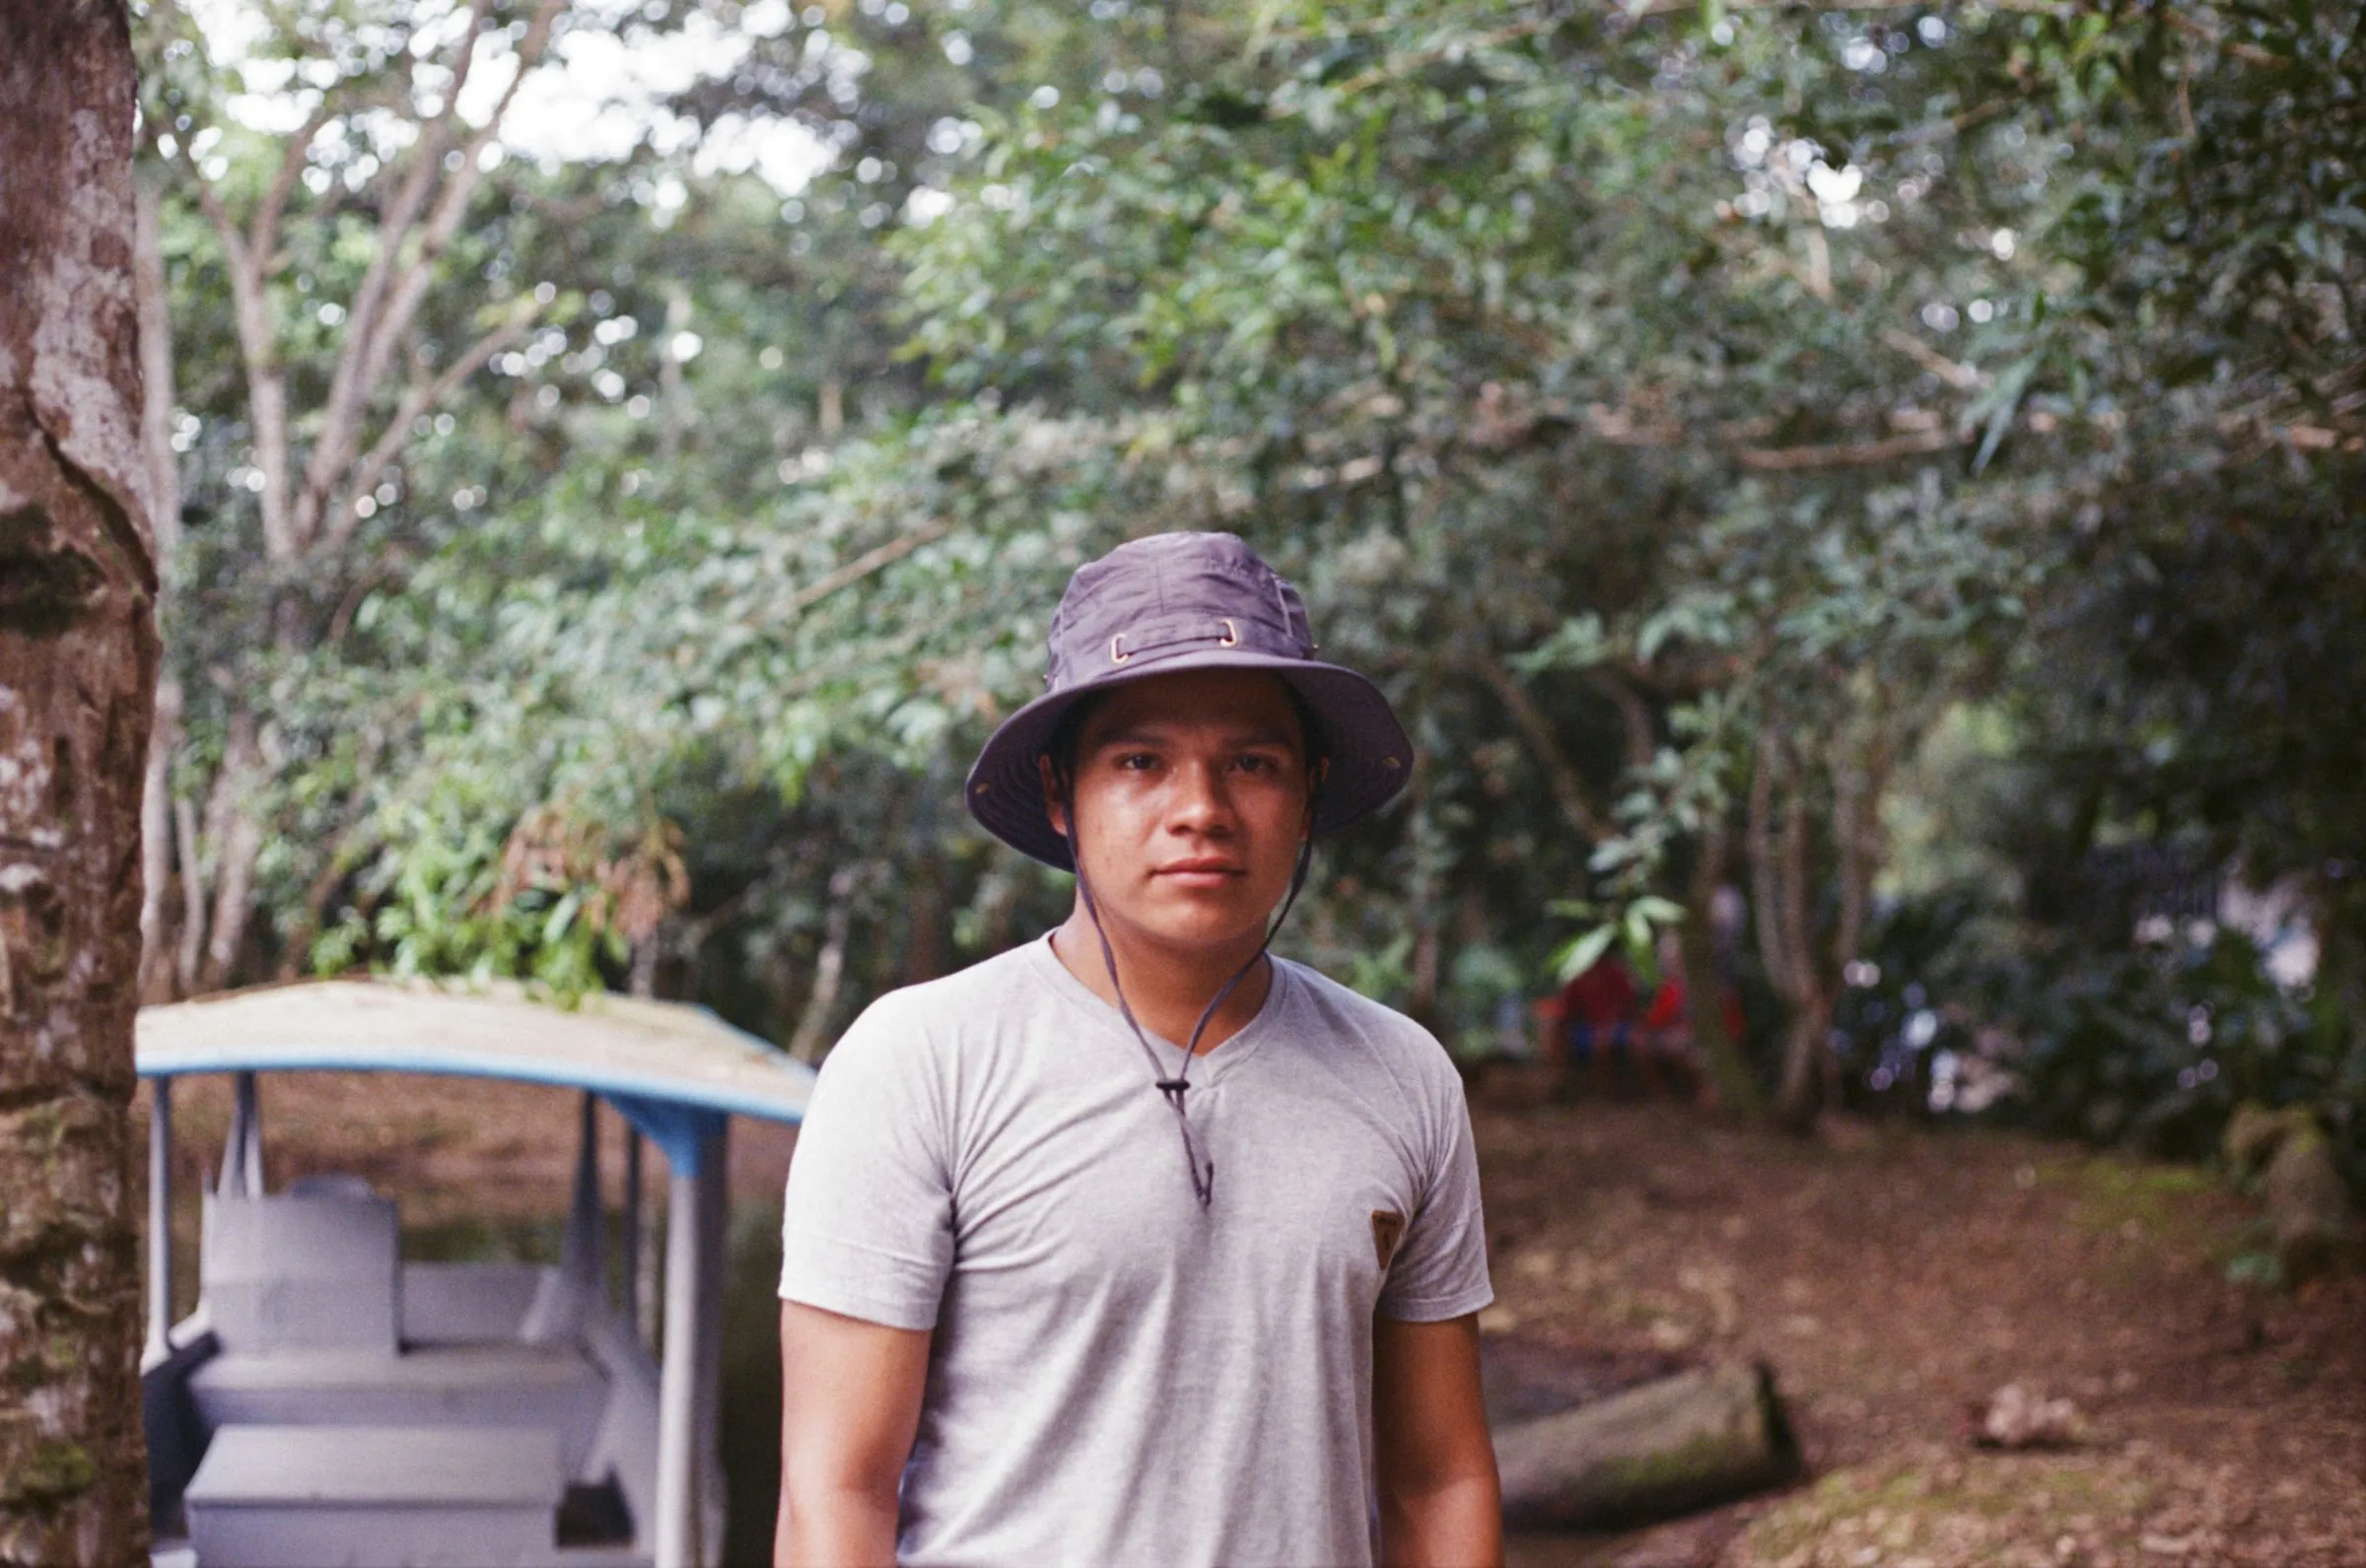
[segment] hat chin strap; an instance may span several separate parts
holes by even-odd
[[[1193,1190],[1204,1212],[1212,1207],[1215,1162],[1204,1155],[1190,1121],[1185,1102],[1200,1040],[1218,1010],[1266,954],[1302,888],[1311,864],[1314,800],[1310,789],[1307,810],[1308,831],[1299,848],[1288,893],[1255,953],[1226,980],[1204,1008],[1185,1046],[1182,1065],[1172,1077],[1165,1075],[1163,1062],[1126,1000],[1114,954],[1077,850],[1074,792],[1063,786],[1061,797],[1080,899],[1092,923],[1120,1013],[1153,1067],[1154,1084],[1176,1114]]]

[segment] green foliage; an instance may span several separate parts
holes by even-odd
[[[408,819],[392,825],[407,835],[394,843],[401,852],[379,862],[359,890],[374,906],[369,918],[354,910],[313,943],[313,964],[321,974],[341,973],[368,953],[396,975],[463,975],[480,980],[499,976],[526,978],[565,997],[604,989],[603,964],[611,973],[627,955],[619,932],[583,919],[586,896],[581,890],[526,890],[510,899],[495,899],[504,846],[500,814],[469,810],[456,790],[441,820]]]
[[[1773,757],[1804,810],[1809,924],[1837,938],[1852,822],[1968,698],[1996,727],[2030,828],[2006,857],[2034,886],[2107,837],[2195,840],[2308,881],[2330,967],[2307,1020],[2218,969],[2064,935],[1961,991],[2024,1037],[2041,1120],[2197,1137],[2216,1091],[2170,1107],[2191,1000],[2278,1092],[2342,1103],[2329,1045],[2366,1015],[2353,686],[2366,639],[2366,531],[2359,527],[2360,8],[2182,4],[2141,22],[2100,7],[1663,11],[1469,0],[1237,5],[745,8],[570,9],[564,26],[645,39],[696,24],[766,31],[676,101],[718,158],[652,137],[615,162],[497,168],[438,268],[424,336],[433,361],[530,307],[532,332],[427,414],[344,554],[265,563],[246,396],[218,245],[184,183],[165,203],[190,505],[169,636],[190,706],[175,788],[202,814],[244,708],[268,712],[280,753],[257,789],[268,942],[246,961],[531,975],[561,989],[618,983],[636,941],[664,949],[665,979],[785,1035],[833,927],[863,956],[844,1001],[1011,939],[1060,908],[1062,886],[981,841],[952,802],[985,728],[1036,688],[1041,628],[1069,569],[1121,537],[1163,526],[1233,528],[1304,586],[1329,652],[1375,674],[1405,715],[1423,762],[1402,808],[1326,852],[1288,945],[1468,1041],[1506,991],[1674,924],[1674,895],[1711,845],[1743,882],[1751,786]],[[297,407],[317,407],[392,175],[351,116],[306,151],[270,308]],[[219,125],[215,192],[244,211],[267,189],[285,142],[223,116],[235,90],[163,5],[142,17],[153,113]],[[269,56],[391,85],[412,13],[322,3],[274,8]],[[721,156],[735,128],[785,117],[825,140],[830,164],[788,200]],[[629,933],[613,882],[669,823],[682,832],[683,902]],[[1910,805],[1968,855],[1980,836],[1927,780]],[[514,872],[554,820],[575,848],[531,878]],[[1891,975],[1900,915],[1864,948]]]
[[[1997,1015],[2022,1037],[2026,1098],[2034,1120],[2046,1127],[2107,1141],[2125,1139],[2165,1153],[2203,1158],[2214,1152],[2228,1115],[2245,1099],[2279,1104],[2310,1101],[2331,1089],[2340,1053],[2319,1034],[2306,1007],[2264,978],[2256,954],[2240,936],[2222,935],[2205,944],[2165,944],[2124,953],[2053,955],[1995,979],[2010,988],[1993,1001]]]
[[[2192,1160],[2215,1158],[2231,1117],[2243,1104],[2313,1107],[2328,1126],[2351,1186],[2366,1193],[2366,1046],[2330,993],[2278,984],[2248,937],[2206,921],[2137,944],[2100,941],[2090,932],[2033,923],[1989,893],[1954,890],[1904,901],[1888,911],[1835,1024],[1851,1040],[1844,1058],[1873,1098],[1895,1090],[1919,1108],[1930,1107],[1932,1085],[1993,1070],[2008,1074],[2009,1092],[1978,1110],[2039,1130]],[[1933,1073],[1939,1057],[1952,1057],[1948,1074]]]
[[[1584,900],[1554,900],[1546,906],[1549,914],[1589,923],[1585,928],[1555,948],[1549,960],[1551,983],[1563,987],[1595,966],[1616,945],[1628,967],[1649,983],[1655,983],[1659,966],[1656,954],[1658,932],[1680,924],[1685,915],[1681,907],[1666,899],[1644,894],[1614,910],[1605,911]]]

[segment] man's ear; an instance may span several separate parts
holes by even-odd
[[[1047,755],[1037,758],[1042,794],[1047,818],[1053,830],[1064,838],[1070,837],[1065,798],[1053,763]]]
[[[1311,837],[1320,787],[1327,778],[1331,761],[1326,757],[1317,760],[1309,769],[1302,838]]]

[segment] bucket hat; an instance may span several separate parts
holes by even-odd
[[[1039,765],[1064,717],[1078,703],[1096,693],[1155,675],[1193,669],[1267,669],[1289,683],[1321,731],[1308,739],[1329,763],[1315,802],[1313,830],[1318,836],[1350,826],[1382,807],[1408,782],[1413,762],[1412,745],[1384,695],[1365,676],[1318,659],[1301,596],[1240,538],[1222,532],[1168,532],[1125,543],[1076,571],[1051,621],[1046,691],[1006,719],[987,740],[966,779],[965,799],[972,816],[990,833],[1029,856],[1064,870],[1075,870],[1068,841],[1049,823]]]

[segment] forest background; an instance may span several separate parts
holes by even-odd
[[[1807,5],[1247,0],[151,0],[133,9],[143,76],[141,290],[167,661],[147,794],[144,995],[372,967],[692,997],[810,1058],[869,996],[1020,940],[1058,916],[1066,887],[968,825],[958,784],[979,738],[1038,682],[1041,631],[1069,569],[1135,532],[1227,527],[1304,587],[1328,651],[1384,682],[1422,752],[1405,804],[1324,852],[1285,947],[1422,1017],[1466,1055],[1494,1050],[1554,978],[1617,943],[1644,968],[1671,927],[1697,996],[1738,980],[1747,1038],[1705,1040],[1726,1102],[1800,1125],[1835,1104],[1962,1109],[2195,1156],[2244,1099],[2315,1106],[2366,1191],[2366,755],[2354,699],[2366,642],[2366,6],[2199,0]]]

